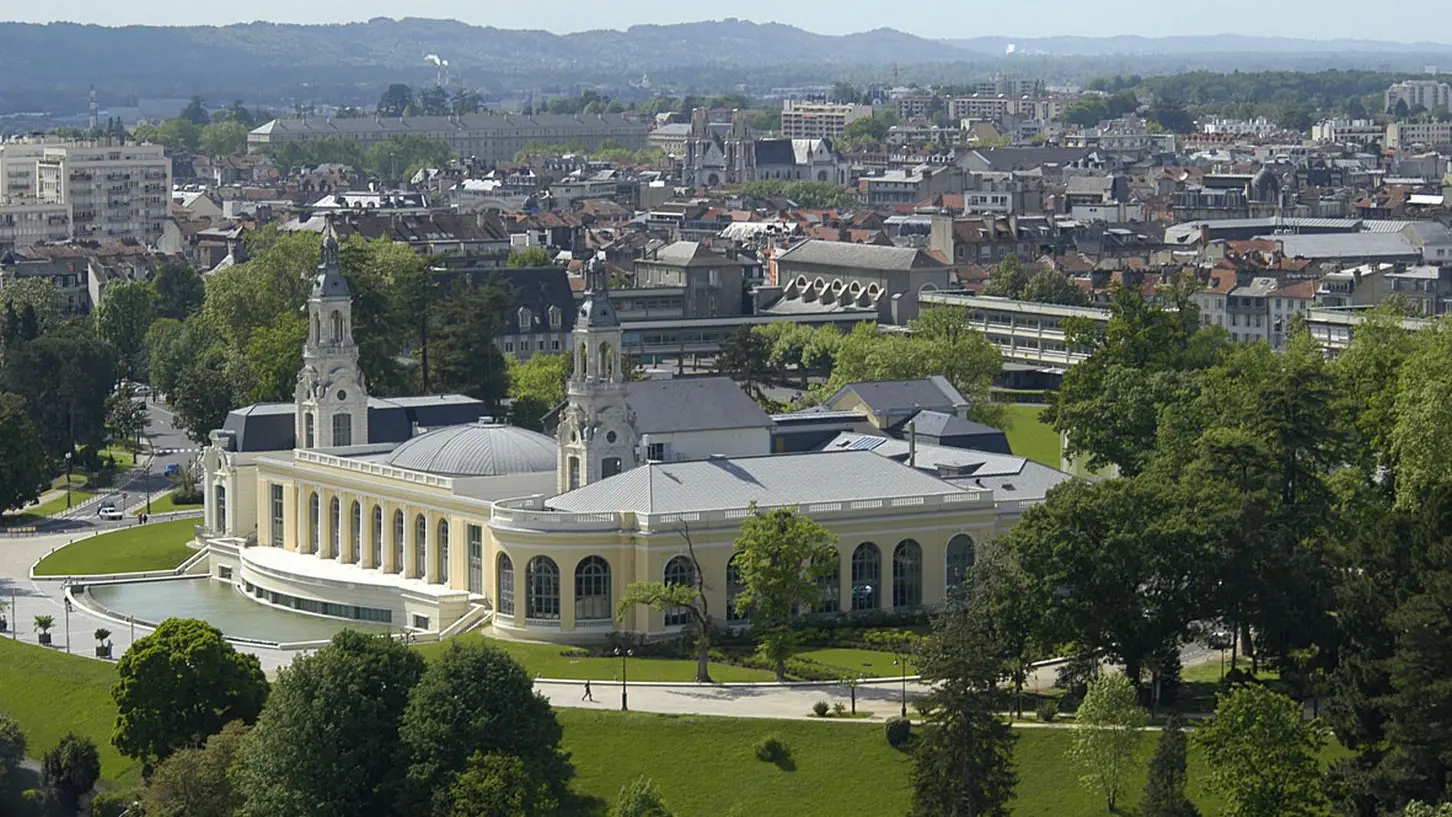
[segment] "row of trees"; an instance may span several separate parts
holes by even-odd
[[[280,172],[291,173],[303,167],[329,163],[357,167],[374,176],[392,182],[410,179],[420,168],[445,167],[457,156],[448,142],[440,138],[416,134],[407,134],[392,137],[365,150],[357,141],[341,137],[332,137],[306,142],[289,141],[269,151]]]
[[[1043,303],[1066,305],[1086,305],[1089,297],[1065,275],[1053,269],[1044,269],[1032,274],[1025,270],[1015,255],[1010,255],[996,267],[982,294]]]
[[[464,88],[457,88],[451,95],[447,89],[436,85],[423,87],[416,93],[409,85],[396,83],[388,86],[382,94],[376,106],[376,115],[394,118],[408,116],[460,116],[481,113],[484,109],[482,96],[478,92]],[[341,110],[338,114],[340,118],[362,118],[365,114],[361,109],[352,108]]]
[[[812,209],[843,209],[856,208],[860,203],[848,188],[828,182],[809,180],[758,180],[747,183],[743,188],[743,195],[761,198],[785,198],[802,207]]]
[[[772,411],[782,407],[768,398],[765,389],[772,384],[794,380],[805,390],[811,376],[825,377],[825,382],[813,386],[800,398],[805,406],[822,402],[847,384],[866,381],[915,379],[937,374],[945,376],[970,403],[972,419],[999,427],[1007,420],[1003,407],[991,401],[992,380],[1001,369],[1001,354],[982,334],[968,328],[966,309],[959,307],[935,307],[923,310],[909,325],[910,333],[882,333],[875,323],[863,322],[844,335],[834,327],[810,328],[798,325],[778,324],[739,329],[724,341],[716,362],[717,371],[741,383],[749,395]]]

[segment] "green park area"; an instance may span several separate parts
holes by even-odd
[[[651,776],[678,817],[716,817],[738,815],[795,817],[806,814],[899,814],[909,806],[911,755],[888,746],[881,725],[839,721],[743,719],[577,710],[556,709],[576,773],[572,788],[595,802],[612,802],[620,788],[642,775]],[[52,745],[68,730],[93,739],[100,752],[103,786],[128,790],[140,784],[140,764],[119,755],[109,742],[117,711],[109,691],[117,673],[113,665],[0,638],[0,709],[15,717],[27,735],[32,756]],[[1077,772],[1066,757],[1072,732],[1061,727],[1019,729],[1015,757],[1019,780],[1011,813],[1019,817],[1047,817],[1103,813],[1103,799],[1073,782]],[[1155,739],[1152,733],[1141,742],[1138,762],[1132,764],[1120,813],[1135,812]],[[1218,813],[1220,803],[1199,785],[1206,773],[1200,752],[1192,747],[1189,757],[1190,794],[1204,814]],[[753,748],[766,737],[776,737],[790,748],[790,763],[775,764],[757,760]],[[1322,752],[1323,761],[1335,757],[1341,750],[1334,748]]]
[[[181,519],[166,522],[138,524],[119,530],[83,539],[59,549],[42,559],[35,569],[36,575],[52,576],[99,575],[174,569],[194,552],[186,546],[193,536],[196,519]]]
[[[1059,469],[1061,462],[1061,442],[1058,433],[1038,418],[1045,407],[1040,405],[1013,405],[1006,408],[1011,422],[1006,432],[1011,449],[1017,455]]]
[[[466,634],[457,638],[464,640],[482,639],[506,651],[534,677],[602,681],[619,680],[621,672],[621,660],[613,657],[587,657],[568,654],[571,650],[556,644],[494,640],[475,634]],[[626,671],[631,681],[689,682],[694,680],[696,663],[686,659],[630,657]],[[712,679],[721,683],[774,681],[772,672],[713,662],[711,669]],[[420,645],[417,649],[428,659],[442,652],[447,642]]]
[[[193,511],[202,509],[202,503],[178,503],[174,498],[174,494],[169,493],[164,495],[152,498],[149,513],[153,515],[181,511]],[[136,512],[137,515],[146,511],[143,503]]]

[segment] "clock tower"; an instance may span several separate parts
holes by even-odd
[[[308,334],[303,353],[303,365],[298,376],[296,395],[296,447],[302,449],[342,447],[368,444],[368,423],[367,392],[359,364],[359,354],[351,333],[351,292],[340,270],[339,243],[330,219],[324,229],[320,262],[307,303]]]
[[[573,336],[573,371],[567,385],[567,402],[558,427],[559,466],[557,473],[558,490],[563,492],[588,485],[638,465],[639,443],[633,415],[627,404],[626,382],[621,360],[622,330],[609,296],[607,274],[603,263],[595,258],[588,267],[587,294],[576,319]]]

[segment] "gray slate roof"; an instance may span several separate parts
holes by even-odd
[[[968,488],[992,489],[996,501],[1041,501],[1052,487],[1072,479],[1072,475],[1025,458],[993,452],[922,444],[916,446],[916,468],[938,473],[948,482]],[[904,440],[862,434],[844,433],[826,446],[826,451],[866,451],[897,462],[907,462],[910,444]]]
[[[722,510],[744,508],[754,501],[762,505],[797,505],[929,495],[956,494],[963,490],[938,478],[863,450],[713,459],[678,463],[650,463],[553,498],[549,507],[563,512],[630,512],[650,514]]]
[[[1313,234],[1269,236],[1263,238],[1282,242],[1283,252],[1289,258],[1320,259],[1419,256],[1421,251],[1403,234],[1360,233],[1334,234]]]
[[[649,256],[643,260],[663,263],[681,267],[702,266],[714,266],[730,263],[737,263],[728,259],[725,255],[714,252],[703,243],[691,241],[676,241],[662,248],[653,256]]]
[[[900,415],[905,418],[925,410],[953,413],[956,408],[967,406],[967,401],[946,378],[939,374],[915,380],[881,381],[848,384],[826,401],[824,405],[833,406],[843,394],[853,393],[876,415]]]
[[[777,254],[778,263],[796,263],[838,267],[878,270],[940,269],[943,264],[919,249],[859,244],[844,242],[810,239]]]
[[[368,399],[368,445],[407,441],[417,428],[438,428],[474,422],[485,415],[487,407],[481,401],[461,395],[426,395],[384,399],[372,397]],[[296,448],[295,403],[263,403],[240,407],[229,412],[221,429],[234,438],[234,451],[255,452],[288,450]]]
[[[557,445],[554,439],[537,432],[511,426],[481,422],[443,428],[428,432],[402,443],[383,461],[395,467],[448,476],[496,476],[554,471],[557,466]]]
[[[636,418],[636,427],[641,434],[737,429],[770,428],[775,425],[769,416],[730,379],[723,377],[631,382],[627,387],[627,401]]]

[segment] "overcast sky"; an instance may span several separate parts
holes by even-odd
[[[1391,13],[1381,13],[1361,0],[1105,0],[1036,0],[1030,3],[966,2],[962,0],[921,0],[901,5],[865,0],[784,3],[779,0],[737,0],[715,13],[700,4],[666,0],[313,0],[251,0],[245,3],[200,3],[177,0],[50,0],[43,2],[0,0],[0,19],[40,22],[63,20],[110,25],[141,24],[183,25],[220,24],[258,20],[310,23],[331,23],[364,20],[376,16],[453,18],[474,24],[568,32],[600,28],[622,28],[641,23],[674,23],[701,19],[703,14],[728,14],[745,19],[780,22],[832,35],[888,26],[927,37],[1141,34],[1147,36],[1226,32],[1328,39],[1346,37],[1400,41],[1452,39],[1441,27],[1408,24],[1445,18],[1447,0],[1401,0]]]

